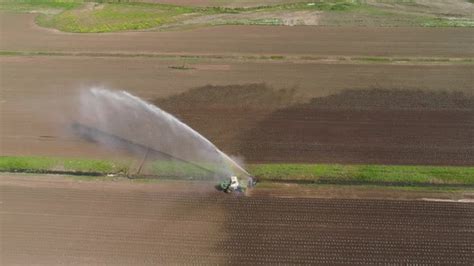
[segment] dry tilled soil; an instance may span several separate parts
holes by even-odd
[[[93,265],[116,264],[166,264],[175,263],[210,264],[214,263],[251,265],[283,263],[294,264],[405,264],[472,265],[474,258],[472,250],[474,218],[474,205],[469,203],[358,199],[279,198],[264,196],[241,197],[212,191],[210,184],[181,183],[139,184],[108,183],[104,182],[80,183],[45,177],[35,177],[2,176],[0,213],[2,218],[1,261],[3,265],[24,264],[52,265],[61,264],[82,264]]]
[[[0,50],[25,52],[27,54],[0,57],[2,94],[0,99],[2,107],[1,133],[2,155],[45,155],[112,158],[117,154],[69,134],[68,129],[81,108],[76,104],[81,91],[97,85],[112,89],[123,89],[154,103],[180,118],[215,143],[227,153],[244,157],[247,162],[317,162],[458,165],[473,165],[473,66],[470,62],[474,54],[472,28],[309,27],[223,26],[164,32],[129,32],[98,34],[77,34],[57,32],[35,26],[33,14],[2,14]],[[376,61],[380,58],[406,58],[406,62]],[[44,52],[40,55],[28,56],[29,52]],[[180,55],[186,55],[193,59],[183,59]]]

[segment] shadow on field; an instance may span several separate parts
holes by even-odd
[[[241,151],[249,161],[284,162],[376,163],[391,164],[437,164],[472,165],[474,161],[474,98],[458,92],[429,92],[417,90],[373,90],[346,90],[338,94],[320,98],[314,98],[308,103],[295,105],[275,111],[247,132],[241,139]]]
[[[276,90],[264,83],[254,83],[256,84],[237,85],[215,86],[209,85],[192,89],[180,94],[165,98],[159,98],[152,101],[159,107],[165,109],[175,109],[173,108],[184,109],[211,108],[221,109],[228,108],[237,109],[244,108],[267,109],[274,109],[289,106],[295,103],[298,98],[296,92],[296,88]]]
[[[333,95],[305,100],[297,95],[297,89],[276,90],[264,84],[247,84],[249,85],[207,86],[193,89],[181,94],[163,99],[156,99],[153,103],[175,115],[208,138],[227,153],[241,155],[249,162],[306,162],[359,163],[459,165],[472,165],[474,161],[474,98],[459,92],[440,91],[436,92],[402,89],[385,90],[378,89],[356,90],[346,90]]]
[[[242,135],[249,129],[258,127],[259,122],[263,120],[269,115],[279,109],[291,106],[301,100],[299,97],[295,88],[276,90],[264,84],[248,84],[246,85],[210,86],[199,87],[171,97],[155,99],[153,103],[170,113],[174,115],[210,140],[218,147],[228,153],[235,155],[245,155],[240,150]]]

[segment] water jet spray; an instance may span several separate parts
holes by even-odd
[[[247,178],[251,175],[241,166],[206,138],[190,127],[172,115],[153,105],[125,91],[113,91],[100,88],[92,88],[81,93],[80,104],[80,118],[76,126],[86,130],[89,136],[98,142],[107,144],[99,135],[105,134],[124,142],[135,145],[144,149],[159,153],[168,158],[193,165],[222,177],[238,176]]]

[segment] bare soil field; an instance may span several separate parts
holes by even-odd
[[[35,14],[0,14],[0,155],[40,155],[113,159],[130,158],[128,151],[104,147],[83,139],[71,128],[79,112],[78,100],[81,90],[95,86],[128,91],[168,111],[207,137],[226,153],[240,156],[248,162],[304,162],[449,165],[474,165],[474,28],[309,27],[221,26],[170,31],[145,31],[99,34],[71,34],[38,27],[34,22]],[[0,174],[0,205],[1,235],[0,264],[81,265],[128,264],[244,264],[404,264],[473,265],[474,259],[472,250],[474,223],[473,194],[403,191],[342,189],[289,187],[285,184],[254,190],[247,196],[219,193],[210,182],[159,181],[150,183],[126,180],[85,182],[54,176]],[[172,3],[206,5],[218,3],[234,7],[236,1],[188,0],[164,1]],[[380,61],[381,57],[407,58],[405,62]],[[344,57],[366,57],[362,62],[345,62]],[[249,0],[242,3],[247,7],[263,1]],[[317,61],[303,60],[302,57],[331,58]],[[11,51],[32,52],[12,55]]]
[[[244,137],[244,143],[241,147],[251,161],[260,158],[275,162],[291,161],[300,162],[310,157],[310,161],[394,164],[425,164],[472,165],[474,152],[474,101],[468,100],[465,108],[453,107],[430,108],[427,104],[416,102],[416,92],[401,92],[405,104],[410,98],[415,104],[410,108],[403,108],[402,104],[394,108],[387,103],[390,101],[397,102],[397,93],[390,93],[383,99],[374,97],[371,102],[381,104],[378,108],[361,108],[355,104],[344,106],[337,106],[332,102],[325,106],[318,99],[310,104],[283,109],[269,115]],[[433,99],[434,103],[446,103],[449,93]],[[342,101],[350,101],[352,95],[344,92],[334,97],[340,97]],[[378,91],[355,92],[366,99]],[[425,99],[430,97],[421,93],[420,97]],[[284,158],[280,159],[280,154],[285,154]],[[458,101],[464,100],[462,95]]]
[[[35,264],[40,265],[73,264],[101,265],[106,264],[166,264],[181,263],[204,264],[253,264],[287,263],[322,264],[326,263],[345,264],[447,264],[470,265],[474,260],[472,252],[474,217],[474,205],[470,203],[358,199],[293,198],[282,198],[267,196],[238,197],[212,191],[207,184],[186,183],[128,184],[109,182],[84,182],[64,181],[60,177],[2,176],[0,185],[1,193],[0,211],[2,220],[1,257],[2,264]]]
[[[100,34],[67,34],[40,28],[34,24],[34,14],[2,14],[0,49],[10,51],[89,52],[89,55],[1,56],[1,155],[43,155],[99,157],[122,156],[121,152],[107,149],[80,139],[69,131],[78,110],[77,101],[80,90],[94,86],[125,90],[157,104],[192,126],[228,153],[242,156],[249,162],[313,162],[462,165],[473,165],[473,122],[472,89],[474,69],[472,63],[440,63],[422,62],[388,63],[369,60],[373,56],[400,56],[410,58],[427,57],[472,58],[474,54],[472,29],[449,28],[265,27],[214,27],[172,32],[135,32]],[[284,57],[280,60],[253,60],[220,58],[219,55],[248,55],[256,57],[275,54],[286,56],[367,56],[366,63],[294,60]],[[292,99],[285,101],[274,100],[279,97],[278,89],[290,90]],[[374,89],[402,91],[394,95],[397,104],[391,105],[391,93],[381,95]],[[187,54],[189,58],[152,57],[153,54]],[[347,89],[355,89],[361,93],[347,94]],[[371,105],[358,101],[366,96]],[[257,98],[258,102],[246,102],[246,98]],[[199,55],[210,55],[216,58],[200,58]],[[222,102],[223,98],[236,101]]]
[[[26,56],[0,57],[2,68],[2,124],[1,131],[2,155],[41,155],[103,157],[119,156],[119,153],[82,140],[69,131],[79,107],[77,102],[80,90],[99,84],[112,89],[124,89],[155,103],[180,118],[214,142],[226,152],[243,156],[249,162],[358,162],[450,164],[464,165],[472,164],[472,141],[473,137],[472,102],[473,67],[469,65],[422,65],[342,64],[277,62],[213,61],[200,60],[188,62],[189,70],[177,70],[169,67],[181,64],[181,61],[144,58]],[[377,93],[366,88],[395,90],[394,95]],[[345,89],[355,89],[359,94],[344,94]],[[397,88],[412,88],[395,94]],[[311,106],[303,105],[312,100],[317,102]],[[356,103],[359,98],[366,98],[366,102]],[[390,104],[393,99],[399,99],[395,104]],[[405,101],[412,96],[414,102]],[[287,93],[279,93],[280,88]]]
[[[176,114],[186,122],[203,133],[232,154],[240,154],[250,162],[318,162],[341,163],[421,164],[456,165],[472,165],[474,152],[474,97],[457,92],[431,92],[411,90],[347,90],[330,96],[314,98],[307,103],[295,103],[295,90],[273,92],[262,84],[250,86],[206,87],[163,100],[156,100],[158,105]],[[212,99],[212,104],[201,100]]]
[[[412,90],[347,90],[330,96],[314,98],[307,103],[295,103],[295,91],[277,91],[272,93],[270,89],[258,84],[251,86],[206,87],[163,100],[158,100],[156,104],[176,114],[193,127],[208,136],[227,151],[241,155],[250,162],[315,162],[348,163],[414,164],[464,165],[474,165],[474,97],[458,92],[431,92]],[[211,104],[203,99],[213,99]]]
[[[0,13],[2,41],[0,43],[0,50],[43,51],[103,52],[154,53],[211,54],[304,55],[365,56],[452,57],[473,57],[474,28],[411,28],[323,27],[297,26],[293,27],[239,26],[219,26],[188,30],[165,32],[134,32],[99,34],[77,34],[63,33],[41,28],[34,24],[34,14],[16,14]]]

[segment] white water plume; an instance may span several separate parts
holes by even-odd
[[[80,99],[80,116],[79,123],[93,129],[137,145],[163,154],[172,159],[191,164],[219,175],[249,175],[246,170],[219,149],[207,139],[172,115],[149,103],[125,91],[113,91],[100,88],[92,88],[83,92]],[[99,137],[94,140],[104,143]]]

